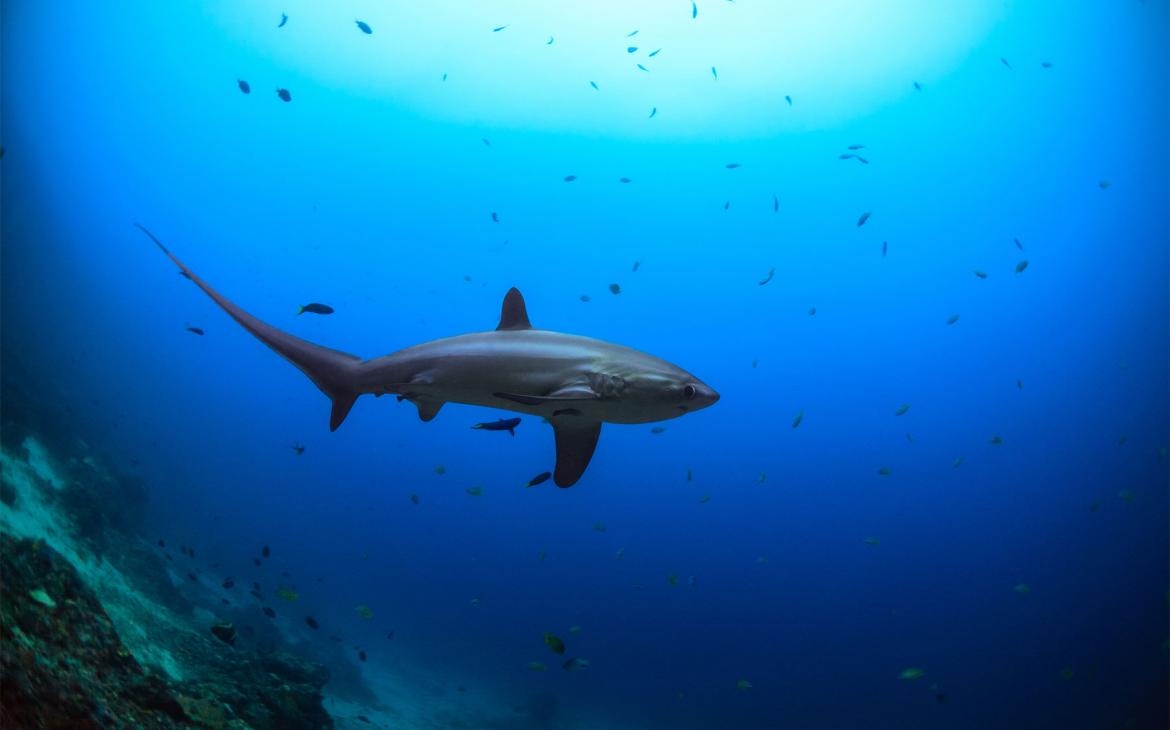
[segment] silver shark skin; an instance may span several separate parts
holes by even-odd
[[[532,328],[521,293],[513,287],[504,298],[498,329],[429,341],[370,361],[314,344],[264,323],[229,301],[196,276],[147,229],[136,223],[188,277],[243,327],[306,374],[333,402],[329,430],[337,430],[358,396],[392,394],[415,403],[422,421],[432,420],[446,401],[502,409],[546,418],[554,427],[557,455],[554,482],[561,487],[570,487],[581,477],[593,455],[603,422],[633,424],[669,420],[714,404],[720,397],[711,387],[679,367],[641,351],[595,339]]]

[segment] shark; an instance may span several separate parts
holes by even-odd
[[[332,401],[329,429],[336,432],[360,395],[393,395],[416,406],[420,420],[429,423],[448,402],[500,409],[545,418],[554,430],[556,454],[554,482],[564,489],[578,482],[593,457],[603,424],[643,424],[676,418],[716,404],[720,397],[714,389],[689,372],[662,359],[636,349],[588,337],[540,329],[532,326],[522,294],[513,286],[504,297],[496,329],[437,339],[368,360],[304,340],[258,319],[216,291],[175,256],[149,229],[135,223],[189,279],[243,328],[298,369]]]

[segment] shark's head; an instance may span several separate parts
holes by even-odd
[[[598,384],[603,400],[608,396],[619,404],[616,413],[606,420],[629,423],[644,423],[672,419],[713,405],[721,398],[714,389],[690,373],[667,362],[639,353],[640,357],[628,359],[620,375],[611,374],[602,376],[602,382]]]

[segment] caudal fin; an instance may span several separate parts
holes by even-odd
[[[330,431],[336,430],[344,420],[361,392],[357,383],[361,359],[353,355],[317,345],[280,330],[254,317],[218,293],[189,269],[141,224],[135,223],[179,268],[184,275],[192,281],[246,330],[298,368],[324,393],[332,400]]]

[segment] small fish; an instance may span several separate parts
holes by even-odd
[[[912,83],[914,84],[913,85],[916,90],[921,91],[923,87],[919,84],[920,83],[916,81]]]
[[[314,630],[318,630],[319,626],[318,622],[311,616],[306,616],[304,620],[307,626]]]
[[[372,34],[372,30],[368,24],[360,20],[355,21],[357,27],[366,35]]]
[[[639,62],[638,64],[636,64],[637,68],[645,72],[649,72],[649,69]]]
[[[882,245],[881,254],[883,258],[886,257],[888,250],[888,242],[883,240]]]
[[[362,604],[355,607],[355,612],[362,618],[368,620],[373,618],[374,614],[371,608],[364,604]]]
[[[817,308],[813,307],[808,310],[808,315],[811,316],[815,316],[817,312]]]
[[[508,431],[514,438],[515,434],[514,430],[521,422],[521,418],[517,417],[501,419],[491,422],[477,423],[470,428],[477,430],[500,431]]]
[[[751,362],[751,367],[754,369],[758,368],[758,360],[754,358]]]
[[[1050,62],[1046,61],[1040,63],[1041,67],[1047,69],[1051,69],[1054,65]]]
[[[441,78],[441,80],[445,82],[447,80],[448,76],[448,74],[446,73],[444,73]]]
[[[365,651],[363,650],[359,650],[358,653],[358,657],[361,662],[366,662],[367,660],[367,655]]]
[[[741,163],[735,162],[731,162],[733,163],[727,163],[724,168],[731,169],[735,169],[741,167]]]
[[[775,272],[775,268],[771,268],[768,273],[764,279],[758,282],[758,285],[762,286],[767,284],[773,279]]]
[[[648,118],[653,118],[656,116],[657,112],[657,108],[655,106],[650,113]]]
[[[1029,264],[1028,260],[1024,259],[1017,264],[1015,268],[1015,273],[1019,274],[1026,270]]]
[[[892,472],[890,468],[886,467],[880,467],[877,473],[881,476],[890,476]]]
[[[291,96],[290,92],[286,89],[282,88],[277,88],[276,92],[278,96],[282,101],[287,102],[291,102]]]
[[[280,28],[284,27],[287,22],[288,18],[287,14],[282,14],[281,19],[277,27]]]
[[[580,634],[582,630],[581,626],[577,625],[569,627],[569,632],[572,634]]]
[[[625,552],[625,548],[620,548],[615,552],[614,559],[619,560],[623,558]]]
[[[955,314],[949,317],[946,321],[946,325],[952,325],[958,322],[961,315]]]
[[[880,544],[880,540],[878,538],[870,536],[866,536],[868,537],[863,538],[863,542],[866,544],[875,546]]]
[[[547,670],[546,664],[538,661],[532,661],[527,664],[527,668],[531,671],[539,672],[543,672]]]
[[[846,160],[851,159],[856,157],[857,155],[850,153],[843,153],[839,155],[839,160]]]
[[[270,557],[270,549],[268,545],[263,545],[261,553],[262,557],[266,558]]]
[[[599,88],[598,84],[594,81],[590,81],[590,86],[595,90],[599,90]]]
[[[655,435],[660,434],[665,432],[665,427],[656,426],[650,429],[650,433]]]
[[[241,92],[245,94],[250,94],[251,91],[250,84],[246,81],[242,79],[238,79],[238,87]]]
[[[953,461],[952,465],[952,469],[957,469],[963,464],[965,456],[959,456]]]
[[[543,562],[547,556],[546,551],[542,550],[538,555],[538,560],[542,561]]]
[[[773,212],[778,214],[779,208],[779,200],[777,195],[773,194]]]
[[[444,475],[446,472],[445,466],[441,465],[434,466],[434,472],[438,475]]]
[[[583,302],[587,302],[591,301],[591,297],[588,295],[583,294],[579,296],[579,300]]]
[[[895,416],[901,416],[908,412],[911,407],[911,404],[903,404],[898,407],[894,413]]]
[[[612,283],[608,286],[608,290],[613,294],[618,296],[621,292],[621,288],[619,284],[615,283]]]
[[[1001,57],[1000,58],[1001,63],[1008,69],[1013,70],[1012,66],[1011,65],[1005,58]]]
[[[856,224],[858,228],[859,227],[863,226],[868,220],[871,216],[871,212],[863,212],[860,216]]]
[[[227,577],[221,584],[224,589],[231,589],[235,584],[233,578]]]
[[[982,279],[988,279],[988,274],[981,270],[975,270],[973,273],[977,278]]]
[[[686,470],[686,480],[688,483],[693,481],[693,471],[689,466]]]
[[[190,332],[196,335],[202,336],[205,334],[203,329],[198,327],[186,326],[186,331]]]
[[[556,654],[563,655],[565,651],[565,646],[563,641],[558,637],[546,631],[543,636],[544,643]]]
[[[505,25],[499,26],[492,29],[492,32],[499,32],[509,27],[510,23]]]
[[[1126,488],[1119,491],[1118,496],[1124,501],[1128,503],[1133,503],[1135,500],[1135,494],[1130,488]]]
[[[547,45],[552,45],[554,42],[554,37],[552,36],[550,36],[546,44]]]
[[[804,412],[802,409],[794,418],[790,426],[794,429],[800,426],[802,422],[804,416]]]
[[[211,633],[226,644],[231,645],[235,643],[237,637],[237,633],[231,622],[223,622],[213,625],[210,629]]]
[[[1032,591],[1029,585],[1025,583],[1019,583],[1012,588],[1017,593],[1023,595],[1029,594]]]
[[[291,602],[298,601],[299,595],[295,590],[285,586],[281,586],[276,590],[276,595],[282,599]]]
[[[595,522],[592,527],[594,531],[601,533],[607,532],[607,528],[605,524],[601,522]]]
[[[862,144],[854,144],[848,146],[847,149],[855,151],[857,150],[864,149],[866,146]]]
[[[573,671],[588,668],[590,665],[588,659],[578,658],[572,658],[562,663],[562,668],[567,671]]]
[[[1123,446],[1127,441],[1128,440],[1126,435],[1122,434],[1119,438],[1117,444],[1118,447]]]
[[[699,498],[699,503],[703,504],[709,502],[712,496],[708,495],[704,495]]]
[[[291,447],[298,456],[303,454],[305,450],[304,446],[299,444],[295,444]]]
[[[632,37],[638,34],[640,30],[635,30],[627,34],[626,38]]]
[[[730,205],[730,201],[726,201],[724,205],[724,209],[725,211],[729,210]]]
[[[472,496],[478,497],[483,495],[483,489],[478,486],[473,486],[465,489],[466,493]]]
[[[788,107],[792,107],[793,103],[791,96],[787,95],[784,98],[787,103]]]
[[[737,690],[744,691],[752,689],[754,685],[748,680],[744,679],[739,679],[736,683]]]
[[[619,182],[624,184],[632,182],[631,181],[631,179],[627,177],[621,177],[620,179],[619,177]]]
[[[636,273],[640,267],[640,261],[635,261],[633,264],[632,269],[632,273]]]
[[[1017,238],[1013,238],[1014,243],[1018,250],[1024,250],[1024,247],[1021,241]]]
[[[572,182],[576,180],[578,176],[574,175],[568,175],[563,178],[564,182]]]
[[[535,476],[526,483],[524,487],[532,487],[545,482],[551,477],[551,472],[545,471]]]
[[[639,49],[636,47],[630,46],[632,47],[627,47],[627,53],[630,54],[634,53]]]
[[[1023,389],[1023,385],[1022,380],[1018,379],[1017,379],[1016,383],[1018,391]]]
[[[678,586],[678,578],[677,574],[673,574],[668,574],[667,579],[668,583],[673,586]]]
[[[998,435],[994,435],[989,439],[989,443],[993,445],[1002,445],[1004,442],[1002,438]]]
[[[500,222],[500,218],[496,212],[491,212],[491,218],[493,222],[498,223]]]
[[[900,673],[899,678],[903,680],[916,680],[921,678],[926,674],[924,669],[911,667],[904,670]]]
[[[304,305],[298,306],[297,315],[300,315],[306,312],[323,315],[328,315],[334,313],[335,310],[330,306],[318,303],[311,303]]]
[[[265,616],[271,619],[275,618],[275,612],[273,608],[267,607],[263,607],[262,610]]]
[[[692,0],[692,19],[698,18],[697,17],[697,6],[695,2],[695,0]]]
[[[859,155],[855,155],[855,158],[861,163],[865,165],[869,165],[869,161],[865,158]]]
[[[660,53],[663,49],[659,48],[654,51],[649,53],[648,56],[650,58],[654,57]]]
[[[394,637],[395,632],[392,630],[387,633],[386,639],[391,641]]]
[[[490,141],[488,138],[485,137],[480,139],[485,146],[491,147],[492,146]]]
[[[906,440],[910,443],[914,443],[915,439],[914,438],[910,432],[906,432],[905,436]]]
[[[417,494],[412,493],[409,497],[410,501],[414,504],[416,505],[420,504],[420,500]]]
[[[761,484],[765,482],[766,480],[766,473],[762,471],[758,475],[757,479],[757,483]]]
[[[718,80],[718,76],[717,71],[715,66],[712,66],[711,69],[712,74],[715,80]]]

